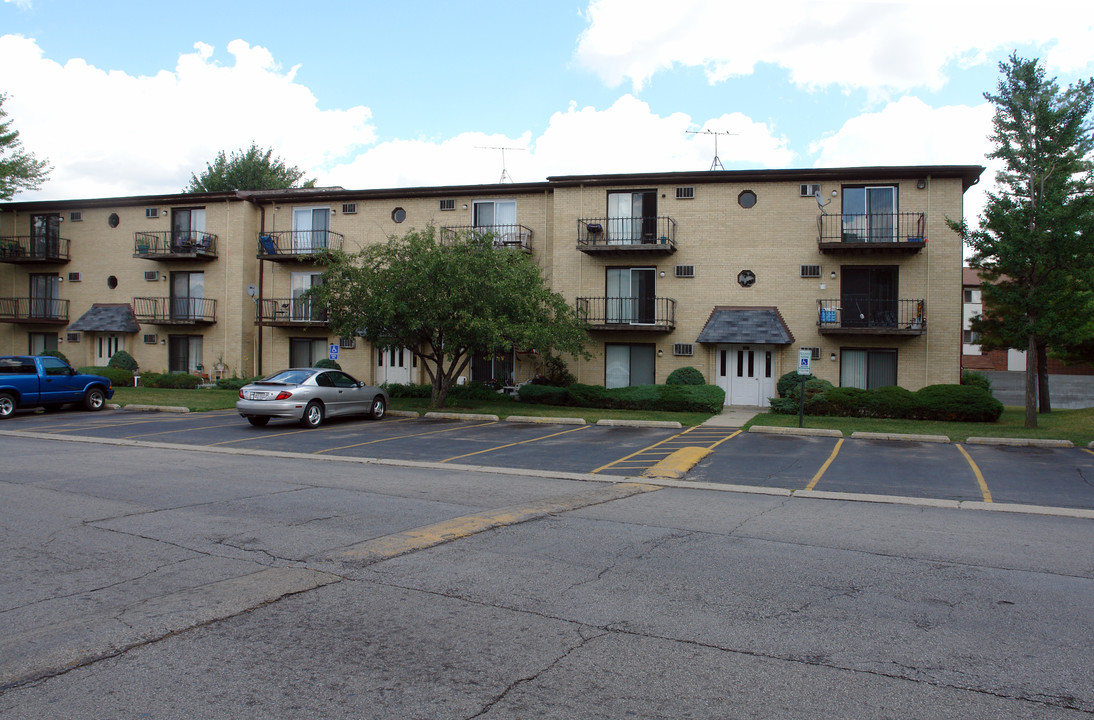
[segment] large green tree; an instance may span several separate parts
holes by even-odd
[[[584,324],[563,297],[549,289],[538,267],[526,253],[494,247],[491,236],[477,233],[460,234],[438,238],[434,227],[430,227],[365,248],[354,254],[331,250],[321,284],[308,291],[315,301],[328,308],[331,331],[342,336],[362,335],[377,347],[405,347],[419,358],[432,383],[432,406],[442,408],[451,389],[474,355],[502,350],[507,347],[583,355],[588,338]]]
[[[0,200],[11,200],[17,192],[25,190],[38,190],[47,177],[51,169],[46,160],[38,160],[34,155],[23,150],[18,131],[14,129],[3,104],[7,99],[6,94],[0,94]]]
[[[1038,394],[1042,413],[1051,410],[1046,364],[1048,348],[1079,343],[1090,329],[1091,289],[1094,277],[1094,200],[1090,158],[1094,143],[1089,117],[1094,98],[1094,80],[1081,81],[1061,91],[1054,77],[1049,79],[1038,61],[1013,56],[999,66],[1002,74],[997,93],[984,95],[995,107],[991,139],[996,149],[988,156],[1003,161],[977,230],[958,225],[973,254],[969,263],[981,272],[985,315],[972,323],[972,329],[980,333],[984,347],[1026,348],[1026,427],[1037,427]]]
[[[222,149],[212,163],[207,163],[206,170],[199,175],[192,174],[190,182],[184,191],[190,193],[241,190],[262,190],[315,187],[315,179],[301,182],[305,172],[296,166],[290,167],[279,157],[274,157],[272,149],[259,148],[253,142],[249,149],[233,151],[229,157]]]

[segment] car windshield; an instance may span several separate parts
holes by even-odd
[[[314,374],[315,370],[285,370],[263,379],[260,383],[296,384],[300,384],[304,382]]]

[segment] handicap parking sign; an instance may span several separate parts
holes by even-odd
[[[329,344],[329,360],[337,360],[338,356],[339,348],[339,344]]]
[[[807,375],[811,374],[811,350],[807,349],[800,349],[799,354],[798,375]]]

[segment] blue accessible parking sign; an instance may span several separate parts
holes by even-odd
[[[339,351],[339,344],[329,344],[329,360],[337,360]]]

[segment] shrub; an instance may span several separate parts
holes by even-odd
[[[216,381],[216,388],[224,390],[240,390],[243,386],[255,382],[261,378],[261,376],[256,376],[252,378],[240,378],[236,377],[228,378],[222,378]]]
[[[979,372],[967,370],[963,370],[961,374],[960,385],[979,387],[991,393],[992,387],[991,380],[985,375]]]
[[[871,390],[848,387],[832,387],[810,395],[811,382],[806,383],[805,414],[854,417],[899,418],[923,420],[974,422],[996,422],[1003,411],[1003,405],[982,388],[966,385],[933,385],[914,392],[895,386],[884,387]],[[771,411],[782,414],[796,414],[799,410],[796,393],[793,397],[773,399],[771,403]]]
[[[539,385],[526,385],[520,389],[520,398],[522,402],[604,409],[619,409],[684,412],[720,412],[724,404],[725,392],[720,387],[709,385],[646,385],[607,389],[603,387],[576,384],[567,388]]]
[[[569,404],[570,396],[568,388],[542,384],[529,384],[521,387],[518,394],[518,399],[522,402],[550,405],[558,405],[563,406]]]
[[[454,399],[477,400],[496,400],[500,397],[496,388],[481,382],[476,381],[460,385],[453,386],[449,392],[448,397]]]
[[[666,381],[666,385],[702,385],[706,384],[702,372],[695,368],[690,366],[678,368],[670,373]]]
[[[100,375],[109,379],[112,385],[119,386],[133,386],[133,373],[127,369],[114,367],[88,366],[86,367],[78,368],[77,372],[84,374]]]
[[[971,422],[996,422],[1004,410],[1003,405],[987,391],[979,387],[967,385],[933,385],[921,389],[914,394],[919,404],[917,411],[917,419],[926,419]]]
[[[394,383],[381,386],[388,392],[389,397],[394,398],[431,398],[432,392],[432,386],[428,384],[405,384]]]
[[[795,370],[784,374],[779,378],[776,384],[776,390],[779,396],[783,398],[789,397],[789,393],[792,388],[796,387],[800,389],[801,381],[801,377]],[[806,375],[805,378],[807,382],[813,379],[817,379],[812,375]]]
[[[328,358],[321,358],[313,363],[313,367],[318,368],[341,370],[341,366],[335,361]]]
[[[170,373],[143,373],[141,377],[142,385],[149,387],[182,389],[194,389],[200,384],[201,380],[198,376],[187,373],[177,372]]]
[[[43,356],[49,356],[56,357],[60,359],[67,364],[71,365],[71,364],[65,355],[61,351],[57,350],[45,350],[40,354]]]
[[[549,354],[544,359],[545,365],[544,374],[538,378],[544,384],[562,387],[567,387],[576,383],[576,377],[569,371],[566,363],[560,356]]]
[[[119,350],[112,355],[108,362],[108,366],[114,368],[119,368],[127,370],[133,373],[139,370],[138,364],[131,354],[123,350]]]

